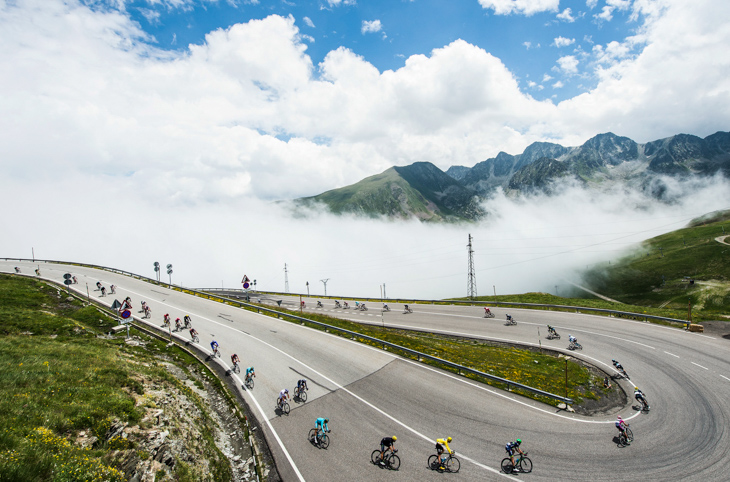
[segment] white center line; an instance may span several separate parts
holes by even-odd
[[[680,358],[680,357],[676,355],[666,351],[663,352],[671,356],[678,358]]]
[[[707,370],[709,369],[705,367],[694,362],[691,362],[692,364],[697,366],[703,369]]]
[[[720,375],[721,377],[729,381],[730,381],[730,378],[726,377],[722,375]]]

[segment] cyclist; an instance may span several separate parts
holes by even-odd
[[[21,272],[19,267],[16,267],[14,268],[16,273],[20,273]]]
[[[301,393],[303,390],[307,390],[308,392],[307,380],[305,379],[299,379],[297,383],[297,394]]]
[[[607,375],[604,379],[604,387],[605,389],[609,389],[613,386],[612,385],[610,381],[608,376]]]
[[[439,470],[445,470],[445,465],[444,465],[446,458],[443,454],[444,454],[444,449],[446,449],[450,455],[453,453],[448,444],[453,440],[450,436],[445,438],[436,440],[436,446],[437,454],[439,458]]]
[[[576,344],[578,339],[571,334],[569,334],[569,340],[570,344]]]
[[[72,276],[72,279],[74,284],[78,284],[78,281],[76,276]],[[115,292],[115,285],[111,285],[111,293],[114,294]]]
[[[315,423],[316,437],[315,439],[317,443],[319,443],[320,437],[320,432],[331,432],[328,426],[329,418],[317,418]]]
[[[246,368],[246,381],[247,381],[252,378],[255,378],[255,371],[253,366]]]
[[[484,313],[485,311],[484,315],[487,316],[491,314],[491,312],[489,308],[488,307],[484,307]]]
[[[189,315],[185,315],[184,318],[184,322],[186,327],[191,326],[191,318]]]
[[[646,406],[646,409],[649,410],[649,406],[647,401],[642,391],[635,386],[635,390],[634,395],[636,400],[640,402],[644,406]]]
[[[357,309],[359,309],[360,305],[358,301],[355,302],[356,308]]]
[[[549,334],[555,335],[557,334],[555,329],[551,325],[547,325],[548,330]]]
[[[300,303],[301,308],[305,308],[305,303],[306,302],[302,301]]]
[[[404,306],[404,312],[409,313],[412,311],[406,303]]]
[[[102,290],[101,289],[102,286],[100,281],[97,281],[96,285],[98,290]]]
[[[339,301],[335,300],[335,307],[337,308],[341,308],[341,305]]]
[[[280,409],[283,407],[283,403],[289,398],[289,394],[288,389],[284,389],[282,390],[281,390],[279,395],[278,397],[277,404]]]
[[[383,311],[390,311],[390,310],[387,304],[384,304],[383,307]]]
[[[505,448],[508,454],[513,467],[515,466],[514,460],[514,452],[516,451],[522,455],[525,455],[520,448],[521,443],[522,443],[521,439],[517,439],[514,443],[510,442],[506,444]],[[517,468],[515,467],[514,469],[516,472]]]
[[[347,301],[342,302],[344,303],[344,308],[347,309],[349,308],[349,305]]]
[[[506,314],[506,318],[508,322],[510,322],[514,321],[512,316],[508,314]]]
[[[233,354],[231,357],[231,361],[234,366],[234,369],[240,363],[240,359],[237,354]]]
[[[191,328],[190,331],[191,338],[193,338],[193,339],[198,336],[198,332],[193,328]]]
[[[106,289],[103,285],[101,288],[101,295],[102,297],[106,296]]]
[[[318,299],[317,304],[316,306],[319,308],[322,308],[323,306],[321,302],[321,301],[320,302]]]
[[[386,450],[395,451],[394,444],[397,439],[395,435],[383,438],[380,443],[381,447],[379,464],[384,464],[384,453]]]
[[[110,284],[110,293],[112,294],[116,294],[116,286],[112,284],[111,286]],[[74,276],[74,282],[77,283],[77,282]]]
[[[175,322],[176,326],[176,331],[178,331],[182,328],[182,324],[180,320],[180,318],[177,318]]]
[[[145,304],[143,308],[144,309],[145,317],[149,318],[149,317],[151,313],[151,307],[150,309],[149,305]],[[102,287],[102,292],[106,291],[103,288]]]
[[[214,355],[216,355],[218,351],[219,347],[219,343],[218,345],[217,341],[214,340],[210,343],[213,354]]]
[[[628,425],[619,415],[616,422],[615,423],[616,428],[618,429],[620,433],[623,433],[627,440],[628,442],[628,436],[626,432],[626,428]]]
[[[38,276],[40,276],[40,271],[38,267],[36,270],[35,268],[35,274]]]

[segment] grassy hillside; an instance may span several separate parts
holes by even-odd
[[[584,275],[584,283],[595,291],[626,303],[686,312],[689,302],[693,307],[693,313],[701,319],[723,319],[723,315],[730,315],[730,246],[718,242],[715,238],[730,234],[730,212],[724,211],[691,223],[688,227],[647,240],[639,249],[620,260],[609,265],[596,266]]]
[[[162,342],[137,337],[134,344],[125,343],[124,337],[109,338],[103,335],[116,323],[91,306],[85,306],[62,291],[33,279],[0,276],[0,414],[0,481],[128,481],[134,474],[161,481],[231,480],[232,472],[227,458],[215,445],[217,423],[209,416],[206,403],[186,384],[168,370],[170,359],[180,363],[187,374],[191,374],[193,360]],[[164,431],[168,437],[160,439],[159,434]],[[177,447],[184,447],[185,456]]]

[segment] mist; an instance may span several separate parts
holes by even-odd
[[[5,207],[0,214],[4,233],[0,240],[0,256],[30,258],[34,248],[36,258],[84,262],[122,269],[154,278],[153,263],[173,264],[172,283],[198,288],[240,288],[243,275],[256,280],[260,290],[284,291],[284,264],[287,268],[290,293],[307,293],[307,281],[311,295],[324,294],[323,279],[327,279],[327,294],[379,298],[384,283],[386,296],[428,299],[467,296],[467,235],[472,234],[478,295],[507,294],[536,291],[567,294],[569,287],[565,280],[579,280],[578,272],[595,263],[615,260],[645,239],[683,227],[694,217],[730,206],[730,183],[721,177],[672,184],[674,202],[661,202],[634,191],[597,192],[566,184],[553,189],[560,195],[511,198],[499,192],[483,206],[492,214],[476,224],[429,224],[416,221],[373,219],[315,211],[296,218],[286,206],[243,198],[224,205],[217,203],[188,204],[159,198],[145,186],[77,175],[62,184],[44,180],[16,183],[1,191],[0,199]]]

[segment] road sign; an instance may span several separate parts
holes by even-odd
[[[65,285],[68,285],[73,284],[73,281],[70,279],[65,279],[64,282]]]
[[[72,278],[72,275],[68,273],[67,273],[63,275],[63,278],[66,280],[68,280]]]
[[[242,283],[250,283],[250,279],[246,276],[248,275],[244,275],[243,280],[242,278]]]
[[[128,310],[124,310],[121,314],[121,315],[123,319],[127,319],[131,316],[131,312]]]
[[[169,264],[166,266],[168,270],[172,268],[172,264]]]
[[[249,284],[248,282],[244,282],[243,284],[243,288],[246,289],[248,289],[250,285]]]
[[[115,299],[111,307],[113,310],[117,310],[123,306],[122,303]]]

